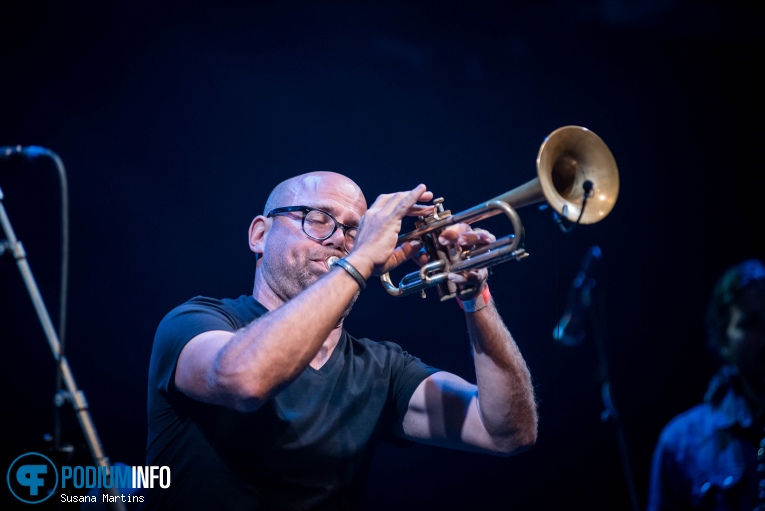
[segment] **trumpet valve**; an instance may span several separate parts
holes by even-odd
[[[439,220],[445,216],[447,216],[443,214],[445,213],[443,205],[444,200],[444,197],[435,198],[432,202],[435,207],[433,211],[432,216],[435,220]],[[448,216],[448,214],[450,213],[446,212]]]

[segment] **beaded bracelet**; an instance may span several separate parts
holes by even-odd
[[[457,297],[457,302],[462,309],[467,312],[476,312],[486,307],[491,302],[491,295],[488,284],[487,284],[481,293],[473,298],[468,300],[463,300]]]

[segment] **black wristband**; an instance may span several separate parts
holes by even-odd
[[[351,275],[356,281],[360,288],[360,289],[364,289],[366,286],[365,279],[355,267],[350,263],[347,260],[334,257],[331,257],[328,262],[331,267],[335,266],[339,266]]]

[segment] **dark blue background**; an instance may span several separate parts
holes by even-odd
[[[714,366],[703,351],[702,315],[710,287],[723,267],[762,252],[759,177],[762,171],[762,19],[750,2],[685,1],[481,2],[139,2],[24,2],[5,9],[0,20],[0,145],[36,145],[52,149],[64,161],[68,187],[70,248],[66,311],[66,355],[108,457],[130,465],[143,465],[147,366],[154,329],[167,310],[194,295],[233,296],[250,293],[255,261],[247,246],[247,228],[277,181],[307,170],[333,170],[347,174],[363,186],[370,204],[378,194],[427,184],[452,212],[462,211],[535,178],[537,152],[546,134],[568,123],[588,127],[604,138],[619,164],[621,187],[616,207],[604,221],[562,234],[546,209],[520,208],[530,258],[495,267],[491,283],[495,300],[529,363],[540,402],[540,437],[534,449],[515,458],[495,458],[418,446],[380,450],[365,501],[365,509],[555,509],[578,505],[595,511],[631,508],[615,423],[601,420],[601,369],[592,330],[579,348],[554,344],[550,333],[564,307],[569,286],[587,249],[596,243],[603,251],[595,290],[605,306],[593,316],[602,331],[612,396],[621,415],[638,502],[644,506],[651,452],[660,428],[670,417],[699,400]],[[7,252],[0,259],[0,370],[4,392],[2,467],[26,451],[46,449],[42,436],[53,431],[54,361],[15,260]],[[62,234],[61,183],[51,160],[0,161],[3,203],[55,325],[59,324]],[[346,325],[354,333],[397,342],[430,363],[473,379],[464,323],[455,303],[439,303],[436,296],[392,298],[371,281]],[[70,409],[63,409],[63,437],[88,464],[83,437]],[[500,235],[510,228],[493,218],[484,225]]]

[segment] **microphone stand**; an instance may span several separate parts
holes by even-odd
[[[8,239],[0,242],[0,256],[7,249],[13,254],[32,301],[54,357],[58,364],[58,370],[68,392],[59,391],[55,397],[55,402],[57,407],[61,406],[67,399],[71,402],[84,435],[92,457],[97,464],[103,467],[107,476],[111,478],[111,467],[108,459],[104,454],[102,446],[90,416],[87,402],[84,393],[78,389],[73,376],[66,357],[62,355],[60,342],[29,266],[23,246],[16,236],[2,202],[4,195],[0,188],[0,223]],[[117,491],[113,484],[107,491],[114,497],[114,502],[109,502],[109,507],[115,511],[127,511]]]
[[[591,277],[583,285],[581,291],[581,299],[583,308],[587,315],[591,324],[599,361],[601,384],[601,397],[605,408],[601,413],[600,418],[602,422],[612,421],[615,426],[617,441],[619,449],[632,510],[639,511],[637,496],[622,422],[611,395],[609,368],[605,348],[605,328],[594,316],[592,312],[592,290],[595,286],[595,279]],[[599,315],[604,316],[604,301],[601,292],[597,297],[596,303]]]

